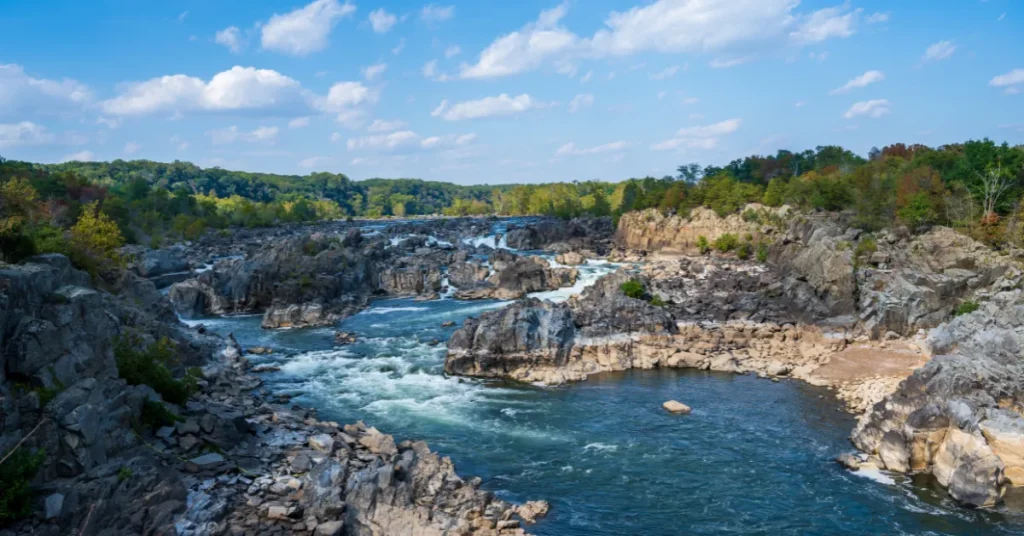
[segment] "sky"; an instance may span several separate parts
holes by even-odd
[[[840,144],[860,154],[896,142],[938,145],[986,137],[1015,144],[1024,143],[1024,2],[1017,0],[677,0],[460,1],[433,3],[402,0],[165,0],[157,3],[132,0],[0,0],[0,157],[41,162],[126,159],[183,160],[207,167],[290,174],[330,171],[357,179],[411,177],[465,184],[619,179],[672,174],[681,163],[722,164],[743,156]]]

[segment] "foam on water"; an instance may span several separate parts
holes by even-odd
[[[508,246],[505,234],[502,234],[501,238],[496,240],[496,235],[494,234],[480,236],[463,238],[462,242],[467,245],[475,247],[487,246],[492,249],[503,249],[515,251],[515,249]]]
[[[405,306],[407,307],[372,307],[361,312],[358,314],[375,315],[382,315],[396,312],[417,311],[425,311],[430,309],[427,307]]]
[[[557,303],[565,301],[572,297],[580,294],[587,288],[595,284],[598,279],[605,275],[614,271],[618,265],[602,261],[587,260],[584,264],[577,266],[579,272],[575,284],[569,287],[566,287],[551,291],[546,291],[531,293],[528,296],[551,301]],[[550,259],[548,264],[553,263],[552,266],[562,266]]]

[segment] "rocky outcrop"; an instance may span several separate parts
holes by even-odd
[[[615,231],[611,218],[580,217],[568,221],[548,222],[541,222],[520,227],[513,227],[508,230],[506,240],[509,247],[518,250],[533,250],[550,249],[553,245],[558,244],[558,249],[562,251],[587,249],[606,252]]]
[[[635,368],[684,367],[733,372],[755,372],[767,375],[808,375],[833,352],[841,350],[846,345],[846,338],[829,336],[817,328],[743,321],[721,323],[677,321],[669,307],[661,307],[622,294],[620,287],[631,276],[619,272],[603,278],[577,298],[558,304],[536,300],[524,300],[506,308],[469,319],[450,339],[445,368],[447,373],[472,376],[509,378],[525,382],[558,383],[583,380],[591,374]]]
[[[543,502],[514,507],[479,489],[480,479],[462,480],[449,460],[431,452],[423,442],[399,442],[362,423],[341,427],[295,405],[279,406],[256,391],[262,382],[247,371],[249,367],[238,344],[188,329],[175,320],[168,301],[148,282],[129,274],[123,279],[106,283],[117,295],[91,287],[88,275],[73,269],[65,257],[51,254],[22,265],[0,265],[0,453],[20,449],[46,453],[33,484],[39,492],[32,505],[35,515],[6,529],[3,534],[57,536],[68,534],[143,535],[169,534],[196,535],[252,532],[259,534],[357,534],[514,536],[524,534],[519,519],[530,521],[547,509]],[[177,422],[165,422],[151,407],[161,399],[150,387],[126,385],[119,377],[111,340],[130,329],[145,342],[166,336],[183,364],[202,366],[196,392],[183,407],[164,403],[164,410],[177,415]]]
[[[532,292],[553,290],[574,285],[579,272],[574,268],[558,267],[552,268],[548,262],[540,257],[515,255],[506,251],[499,251],[491,255],[490,260],[495,272],[481,282],[465,286],[455,285],[459,289],[454,296],[460,299],[518,299]]]
[[[1024,327],[1024,297],[1018,288],[1019,274],[1012,278],[1001,280],[978,311],[959,317],[931,331],[926,340],[927,348],[938,355],[902,383],[896,392],[877,404],[860,419],[852,437],[855,446],[875,459],[878,466],[897,472],[930,473],[959,501],[976,506],[991,506],[999,502],[1008,487],[1024,485],[1024,417]]]
[[[739,238],[749,234],[756,238],[764,232],[771,232],[771,229],[764,229],[759,222],[747,221],[738,213],[723,218],[713,211],[702,206],[692,210],[687,217],[675,215],[667,216],[655,209],[627,213],[621,216],[615,235],[616,244],[625,248],[650,251],[664,249],[696,253],[698,238],[703,237],[710,243],[725,234],[732,234]],[[773,209],[759,205],[748,205],[744,210],[753,210],[766,218],[773,217],[781,220],[789,211],[788,207]]]

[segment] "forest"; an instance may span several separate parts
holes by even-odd
[[[740,212],[746,204],[789,205],[802,210],[847,211],[858,226],[870,231],[899,225],[914,230],[937,224],[948,225],[999,248],[1020,247],[1024,238],[1024,146],[1012,146],[985,139],[937,147],[897,144],[871,150],[865,158],[839,146],[823,146],[801,152],[779,150],[775,155],[746,157],[722,166],[680,165],[675,176],[632,178],[618,182],[563,182],[540,184],[466,186],[413,179],[372,179],[355,182],[343,174],[319,173],[297,176],[205,169],[186,162],[161,163],[148,160],[51,164],[38,164],[0,159],[0,246],[4,260],[14,261],[39,252],[61,251],[96,269],[116,260],[112,252],[124,242],[153,246],[197,238],[207,231],[239,226],[251,227],[354,217],[371,218],[423,215],[546,215],[569,218],[586,215],[615,217],[629,211],[655,208],[666,214],[686,215],[694,207],[708,207],[723,216]]]

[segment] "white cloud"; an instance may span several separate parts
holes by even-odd
[[[440,81],[448,80],[448,75],[440,72],[439,71],[437,66],[439,62],[435,59],[429,61],[422,67],[421,71],[424,77],[431,80]]]
[[[395,56],[396,55],[400,54],[405,47],[406,43],[406,42],[405,38],[401,38],[398,43],[393,49],[392,47],[392,52]]]
[[[885,76],[883,72],[875,70],[864,72],[863,74],[852,79],[842,86],[831,91],[829,94],[833,95],[846,93],[853,89],[865,87],[873,83],[879,82],[885,79]]]
[[[874,99],[876,100],[862,101],[858,102],[851,106],[843,115],[844,118],[851,119],[861,116],[867,116],[873,118],[879,118],[891,112],[891,105],[889,101],[885,99]]]
[[[360,82],[347,81],[349,82],[340,82],[333,85],[325,98],[317,98],[314,102],[315,107],[323,111],[331,113],[342,113],[358,106],[375,103],[378,98],[377,91],[366,86]]]
[[[26,74],[20,65],[12,64],[0,64],[0,117],[36,113],[46,115],[57,113],[80,110],[92,101],[92,92],[83,84],[71,79],[53,80],[33,77]]]
[[[851,36],[855,31],[856,23],[861,11],[859,9],[850,11],[848,5],[844,5],[818,10],[803,20],[795,30],[790,33],[790,38],[794,43],[801,44],[819,43],[830,38],[845,38]]]
[[[331,142],[337,142],[339,141],[343,138],[342,134],[338,132],[335,132],[331,134],[330,138],[329,138]]]
[[[123,150],[124,154],[129,155],[133,155],[138,152],[141,147],[140,143],[134,142],[129,142],[124,145]]]
[[[747,62],[751,58],[747,57],[739,57],[735,58],[714,58],[709,62],[709,66],[716,69],[723,69],[733,67]]]
[[[45,144],[54,140],[54,136],[43,126],[27,121],[23,121],[15,124],[0,124],[0,147],[9,147],[27,145]]]
[[[805,104],[805,102],[803,101],[796,101],[798,102],[794,103],[794,107],[799,108],[803,107]]]
[[[102,117],[97,118],[96,121],[97,124],[101,124],[106,126],[112,130],[116,129],[121,126],[122,120],[119,118],[109,118],[100,116]]]
[[[471,133],[463,135],[431,136],[420,141],[420,146],[425,149],[434,149],[450,147],[463,147],[471,144],[476,141],[477,137],[476,133]]]
[[[577,94],[570,102],[568,106],[569,113],[574,113],[583,108],[591,107],[595,101],[595,97],[591,94]]]
[[[405,122],[398,120],[391,121],[379,119],[375,119],[367,128],[368,131],[373,132],[388,132],[401,129],[407,126]]]
[[[411,131],[406,130],[385,134],[368,136],[356,138],[350,138],[347,142],[348,150],[369,149],[394,149],[406,146],[415,145],[419,138],[417,134]]]
[[[387,12],[384,8],[380,8],[369,13],[368,19],[374,32],[378,34],[382,34],[386,33],[396,24],[398,20],[396,16]]]
[[[584,84],[590,81],[592,77],[594,71],[590,70],[584,75],[584,76],[580,78],[580,84]]]
[[[875,24],[884,23],[889,21],[890,15],[888,12],[877,12],[865,18],[865,22],[869,24]]]
[[[955,52],[957,47],[950,41],[940,41],[933,44],[928,47],[921,61],[935,61],[947,59]]]
[[[679,69],[679,66],[671,66],[657,73],[653,73],[649,75],[649,80],[664,80],[675,76]]]
[[[671,150],[687,148],[692,149],[712,149],[716,147],[721,137],[736,132],[741,124],[741,119],[731,119],[704,126],[685,127],[676,132],[675,137],[650,146],[652,150]]]
[[[242,52],[243,42],[239,28],[232,26],[216,32],[214,41],[218,44],[225,46],[233,53],[238,54]]]
[[[449,121],[457,121],[515,114],[537,108],[545,107],[547,105],[532,99],[527,93],[512,97],[504,93],[496,97],[488,97],[481,99],[457,103],[449,107],[447,100],[443,101],[437,108],[432,111],[431,115]]]
[[[337,113],[336,120],[337,122],[350,129],[357,129],[363,126],[369,118],[369,114],[367,111],[360,109],[345,109]]]
[[[378,63],[362,68],[363,75],[367,80],[372,81],[376,79],[386,71],[388,67],[386,63]]]
[[[688,98],[684,98],[683,103],[689,105],[697,104],[699,101],[699,99],[695,97],[686,97]]]
[[[461,48],[457,45],[452,45],[447,47],[444,54],[446,58],[451,58],[461,53]]]
[[[461,76],[465,78],[485,78],[511,75],[535,69],[549,61],[563,64],[577,58],[622,57],[648,51],[671,53],[720,53],[727,57],[735,53],[789,44],[800,46],[853,35],[862,10],[853,10],[846,4],[809,13],[797,13],[798,0],[659,0],[624,12],[612,12],[605,20],[605,27],[585,39],[559,25],[568,8],[568,2],[541,13],[538,19],[519,30],[498,38],[481,53],[476,63],[462,66]],[[718,60],[719,65],[730,60]]]
[[[1024,68],[1016,68],[1004,74],[996,76],[990,80],[989,85],[993,87],[1004,88],[1004,93],[1009,94],[1019,94],[1021,90],[1021,86],[1024,86]]]
[[[181,139],[180,137],[176,136],[172,136],[169,141],[179,151],[184,151],[190,147],[190,143]]]
[[[68,155],[64,156],[59,162],[90,162],[95,160],[97,158],[93,152],[85,150]]]
[[[180,22],[184,22],[184,21],[187,17],[189,15],[189,11],[187,10],[183,12],[176,18]]]
[[[303,128],[309,126],[311,121],[310,117],[306,116],[302,117],[298,117],[293,119],[288,122],[288,128],[293,129]]]
[[[242,142],[259,143],[257,142],[272,143],[275,141],[279,131],[278,127],[260,127],[252,131],[242,131],[236,126],[231,126],[226,128],[212,130],[207,133],[211,138],[211,142],[216,145],[229,144],[241,141]]]
[[[611,152],[622,151],[630,145],[624,141],[617,141],[597,146],[586,148],[582,148],[576,147],[574,143],[568,143],[560,147],[556,152],[555,156],[580,156]]]
[[[826,50],[822,52],[810,52],[807,56],[812,60],[820,62],[824,62],[828,58],[829,54]]]
[[[454,16],[455,6],[440,6],[433,4],[428,4],[421,9],[420,14],[421,20],[430,23],[442,22],[450,19]]]
[[[566,29],[558,26],[558,22],[565,16],[569,5],[564,3],[554,8],[541,12],[538,20],[525,26],[521,29],[498,38],[481,53],[475,65],[462,65],[460,75],[464,78],[490,78],[516,74],[537,68],[546,60],[564,55],[579,44],[579,38]]]
[[[334,26],[343,18],[352,14],[357,8],[349,3],[342,4],[337,0],[316,0],[312,3],[283,15],[275,14],[261,27],[261,43],[264,49],[298,56],[302,56],[322,50],[328,46],[328,37]]]
[[[208,82],[182,74],[165,76],[125,86],[118,96],[100,103],[104,112],[111,115],[141,115],[159,112],[265,110],[295,108],[308,98],[298,82],[275,71],[236,66],[229,70],[218,73]]]

